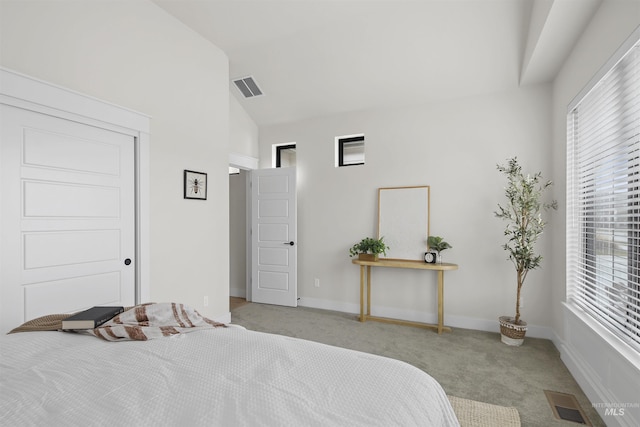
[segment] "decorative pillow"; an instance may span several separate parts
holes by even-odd
[[[46,331],[57,331],[62,329],[62,321],[71,315],[69,314],[50,314],[33,319],[28,321],[8,332],[10,334],[21,332]]]

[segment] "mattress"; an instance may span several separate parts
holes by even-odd
[[[431,376],[408,364],[396,360],[294,338],[251,331],[238,326],[200,331],[145,341],[107,342],[91,336],[53,331],[17,333],[0,337],[0,425],[94,426],[109,425],[160,426],[459,426],[458,421],[442,388]]]

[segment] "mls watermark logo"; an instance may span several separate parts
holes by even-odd
[[[605,416],[624,416],[625,408],[605,408]]]
[[[597,409],[604,409],[604,416],[622,417],[632,409],[636,409],[640,408],[640,403],[615,403],[611,402],[607,403],[601,402],[603,403],[592,403],[592,406]]]

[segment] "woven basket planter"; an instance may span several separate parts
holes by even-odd
[[[516,346],[522,345],[527,329],[527,323],[521,320],[519,324],[515,325],[513,317],[505,316],[499,317],[501,337],[502,342],[509,345]]]
[[[377,254],[364,253],[360,253],[359,255],[358,253],[358,259],[364,261],[372,261],[374,262],[379,260],[379,255]]]

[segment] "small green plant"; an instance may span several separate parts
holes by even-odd
[[[450,244],[443,240],[443,238],[439,236],[428,236],[427,243],[429,248],[438,252],[439,253],[444,250],[446,249],[453,248]]]
[[[354,244],[349,250],[350,257],[356,256],[362,253],[370,253],[375,255],[384,254],[386,257],[386,250],[390,249],[384,242],[384,237],[381,237],[378,239],[368,237],[363,239],[358,243]]]
[[[517,276],[516,314],[514,320],[516,326],[520,321],[520,307],[521,289],[529,271],[538,267],[543,257],[535,252],[534,244],[542,233],[546,223],[542,218],[542,212],[551,209],[557,209],[557,202],[545,203],[541,200],[544,191],[552,185],[552,181],[540,182],[542,178],[541,172],[531,175],[524,175],[516,157],[509,159],[507,166],[497,165],[498,171],[506,175],[507,181],[505,192],[507,203],[503,205],[498,204],[498,210],[494,212],[495,216],[507,222],[504,233],[508,243],[503,244],[503,248],[509,255],[509,259],[513,262]]]

